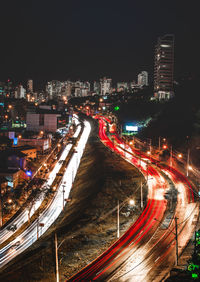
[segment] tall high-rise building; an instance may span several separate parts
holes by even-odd
[[[141,86],[148,86],[148,73],[146,71],[142,71],[142,72],[138,74],[138,85]]]
[[[159,37],[157,43],[155,47],[155,55],[154,76],[154,94],[155,98],[159,99],[168,99],[172,97],[174,93],[173,92],[173,85],[174,63],[174,35],[168,34],[161,37]]]
[[[29,79],[27,82],[27,90],[28,92],[33,93],[33,80]]]

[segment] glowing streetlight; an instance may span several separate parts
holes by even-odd
[[[23,137],[20,135],[18,135],[18,139],[21,139]]]
[[[182,153],[178,154],[178,158],[182,158],[184,156],[181,154]]]
[[[55,186],[51,189],[54,191],[56,191],[56,186]]]
[[[43,135],[44,133],[44,131],[40,131],[40,135]]]
[[[12,199],[9,198],[8,201],[9,205],[10,204],[12,203]]]
[[[150,155],[152,153],[149,151],[147,151],[147,154]]]
[[[133,206],[135,205],[135,201],[132,199],[130,199],[129,202],[130,205]]]
[[[12,105],[8,105],[8,108],[11,109],[12,109]]]

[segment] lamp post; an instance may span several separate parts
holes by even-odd
[[[172,151],[172,147],[171,145],[170,152],[170,167],[172,167],[172,163],[173,155]]]
[[[159,150],[160,152],[161,146],[161,137],[160,135],[158,139]],[[166,140],[166,138],[163,138],[162,141],[165,142]]]
[[[117,238],[121,237],[120,236],[120,210],[125,204],[127,201],[126,199],[125,203],[121,206],[121,208],[120,207],[119,200],[117,200]],[[129,199],[129,205],[134,206],[135,202],[133,199]]]
[[[55,253],[56,267],[56,282],[59,282],[59,272],[58,257],[58,248],[57,237],[57,233],[55,233],[55,238],[54,236],[55,240]]]
[[[147,182],[142,183],[142,180],[140,186],[141,192],[140,190],[141,194],[140,192],[141,196],[141,204],[140,202],[141,206],[141,208],[142,210],[144,206],[143,201],[143,187],[146,183]]]
[[[186,175],[188,178],[189,173],[190,165],[189,167],[190,159],[190,150],[189,148],[187,154],[187,158],[186,171]]]
[[[65,189],[64,191],[65,185],[63,183],[62,187],[63,185],[63,192],[62,190],[63,194],[63,209],[64,211],[65,199],[64,197],[65,193]]]

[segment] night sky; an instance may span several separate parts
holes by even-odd
[[[25,82],[29,77],[33,79],[36,88],[44,87],[45,81],[54,79],[63,80],[69,79],[73,80],[77,79],[93,81],[103,76],[109,76],[115,81],[129,81],[135,79],[139,71],[147,70],[152,77],[153,69],[154,46],[158,36],[168,33],[175,33],[175,79],[188,74],[198,77],[200,65],[199,55],[200,51],[199,20],[199,10],[197,6],[198,1],[185,1],[177,0],[172,1],[152,0],[134,1],[92,0],[57,0],[53,1],[39,0],[1,0],[0,27],[1,31],[0,60],[0,81],[4,81],[8,77],[17,82]]]

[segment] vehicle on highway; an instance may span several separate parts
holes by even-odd
[[[13,232],[17,230],[17,225],[13,224],[9,226],[8,225],[7,230],[12,231],[13,231]]]

